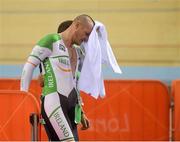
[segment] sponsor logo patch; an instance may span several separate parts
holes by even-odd
[[[59,44],[59,49],[65,52],[66,51],[65,48],[62,44]]]

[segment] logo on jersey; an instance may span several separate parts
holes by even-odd
[[[65,52],[66,51],[64,46],[61,44],[59,44],[59,49],[64,51]]]
[[[66,65],[70,65],[68,57],[67,59],[65,58],[58,58],[59,62]]]
[[[59,112],[60,111],[55,112],[53,115],[55,120],[62,132],[65,138],[69,137],[70,135],[69,131],[68,130],[68,125],[64,122],[66,121],[64,117],[62,117],[62,116]]]

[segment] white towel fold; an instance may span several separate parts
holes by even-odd
[[[105,90],[103,77],[102,70],[102,64],[106,64],[106,65],[110,66],[115,73],[122,73],[117,62],[113,53],[110,45],[107,38],[107,33],[105,27],[102,23],[95,21],[95,25],[89,37],[88,42],[84,43],[82,43],[82,45],[85,49],[86,54],[85,57],[82,68],[78,87],[80,91],[84,91],[85,93],[89,94],[96,99],[100,96],[100,97],[104,97],[105,95]]]

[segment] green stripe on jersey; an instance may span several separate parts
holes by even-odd
[[[55,108],[51,114],[50,113],[49,120],[52,116],[52,115],[62,106],[58,106],[56,109]]]
[[[66,140],[70,141],[74,141],[74,137],[71,137],[63,139],[59,140],[61,141],[66,141]]]
[[[40,60],[41,63],[42,61],[38,56],[34,55],[31,54],[30,56],[37,58],[39,60]]]
[[[52,50],[53,44],[55,42],[61,39],[60,35],[58,34],[49,34],[47,35],[40,40],[37,44],[38,45],[42,47],[48,48],[48,49]]]
[[[45,72],[44,77],[44,82],[45,86],[43,88],[43,96],[44,96],[51,93],[56,92],[57,92],[57,86],[54,72],[49,59],[47,59],[49,58],[45,59],[43,63]]]
[[[50,58],[56,58],[65,57],[69,58],[69,56],[63,55],[61,56],[55,56]]]

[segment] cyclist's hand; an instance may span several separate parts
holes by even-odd
[[[40,86],[43,87],[44,87],[44,82],[43,75],[41,73],[38,77],[38,81]]]
[[[81,123],[82,125],[81,130],[87,130],[90,126],[89,120],[88,119],[84,113],[81,115]]]

